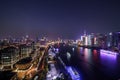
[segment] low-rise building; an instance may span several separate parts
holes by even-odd
[[[21,59],[22,58],[29,57],[31,52],[32,52],[32,47],[28,45],[24,44],[23,44],[19,46],[20,54]]]
[[[14,63],[16,63],[19,59],[19,49],[16,47],[10,46],[12,47],[3,48],[5,49],[0,50],[0,59],[1,67],[3,70],[8,68],[11,69],[12,68]]]

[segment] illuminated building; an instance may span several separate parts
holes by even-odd
[[[31,52],[32,52],[32,47],[28,45],[24,44],[23,44],[19,46],[20,52],[20,57],[22,58],[29,57]]]
[[[46,38],[45,37],[41,39],[40,40],[40,44],[42,45],[46,45]]]
[[[105,48],[107,47],[107,36],[103,34],[98,34],[97,37],[97,43],[98,41],[97,45],[100,47]]]
[[[88,38],[89,37],[85,36],[85,43],[83,44],[88,45]]]
[[[97,45],[97,39],[98,38],[94,37],[94,45]]]
[[[113,33],[112,32],[108,34],[107,37],[107,47],[111,47],[115,45],[114,44],[113,38],[114,40],[113,35]]]
[[[83,36],[81,36],[81,40],[84,46],[85,45],[92,45],[92,37],[93,39],[92,35],[86,35],[86,34]],[[93,42],[94,42],[94,41],[93,40]]]
[[[81,45],[84,45],[85,41],[84,43],[84,36],[81,36]]]
[[[6,69],[10,69],[14,66],[11,64],[13,64],[19,60],[19,49],[15,47],[8,47],[6,48],[5,48],[1,50],[0,51],[0,62],[2,66],[1,65],[1,69],[6,70]]]
[[[120,32],[111,32],[113,33],[109,33],[107,36],[107,46],[110,47],[115,47],[119,49],[120,49]]]
[[[91,33],[91,45],[94,45],[94,33]]]
[[[86,36],[88,37],[88,45],[91,45],[92,43],[91,39],[91,35]]]
[[[88,37],[86,36],[81,36],[81,40],[83,45],[88,45]]]
[[[120,32],[116,32],[114,38],[114,46],[118,48],[119,50],[120,48]]]

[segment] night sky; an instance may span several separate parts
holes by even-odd
[[[36,0],[38,1],[32,0],[34,1],[26,0],[13,0],[15,1],[9,0],[8,1],[4,0],[2,1],[0,0],[0,37],[8,37],[6,36],[20,37],[25,35],[29,35],[32,37],[41,36],[45,36],[51,38],[59,38],[57,37],[63,38],[67,38],[71,39],[71,38],[75,39],[80,37],[79,36],[83,34],[83,33],[85,29],[88,34],[91,33],[105,33],[117,31],[120,31],[120,1],[118,0],[94,0],[96,1],[88,0],[89,1],[83,0]]]

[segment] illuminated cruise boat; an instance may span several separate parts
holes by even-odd
[[[66,66],[65,64],[59,56],[58,58],[61,62],[67,72],[68,74],[69,72],[70,77],[71,75],[72,80],[80,80],[80,75],[77,70],[73,67],[69,66]]]
[[[72,79],[73,80],[80,80],[80,76],[76,69],[70,66],[67,66],[66,69],[67,71],[70,75]]]
[[[113,55],[117,55],[119,53],[111,51],[102,49],[101,48],[100,53],[110,54]]]

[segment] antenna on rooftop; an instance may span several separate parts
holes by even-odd
[[[84,36],[86,36],[86,30],[84,30]]]

